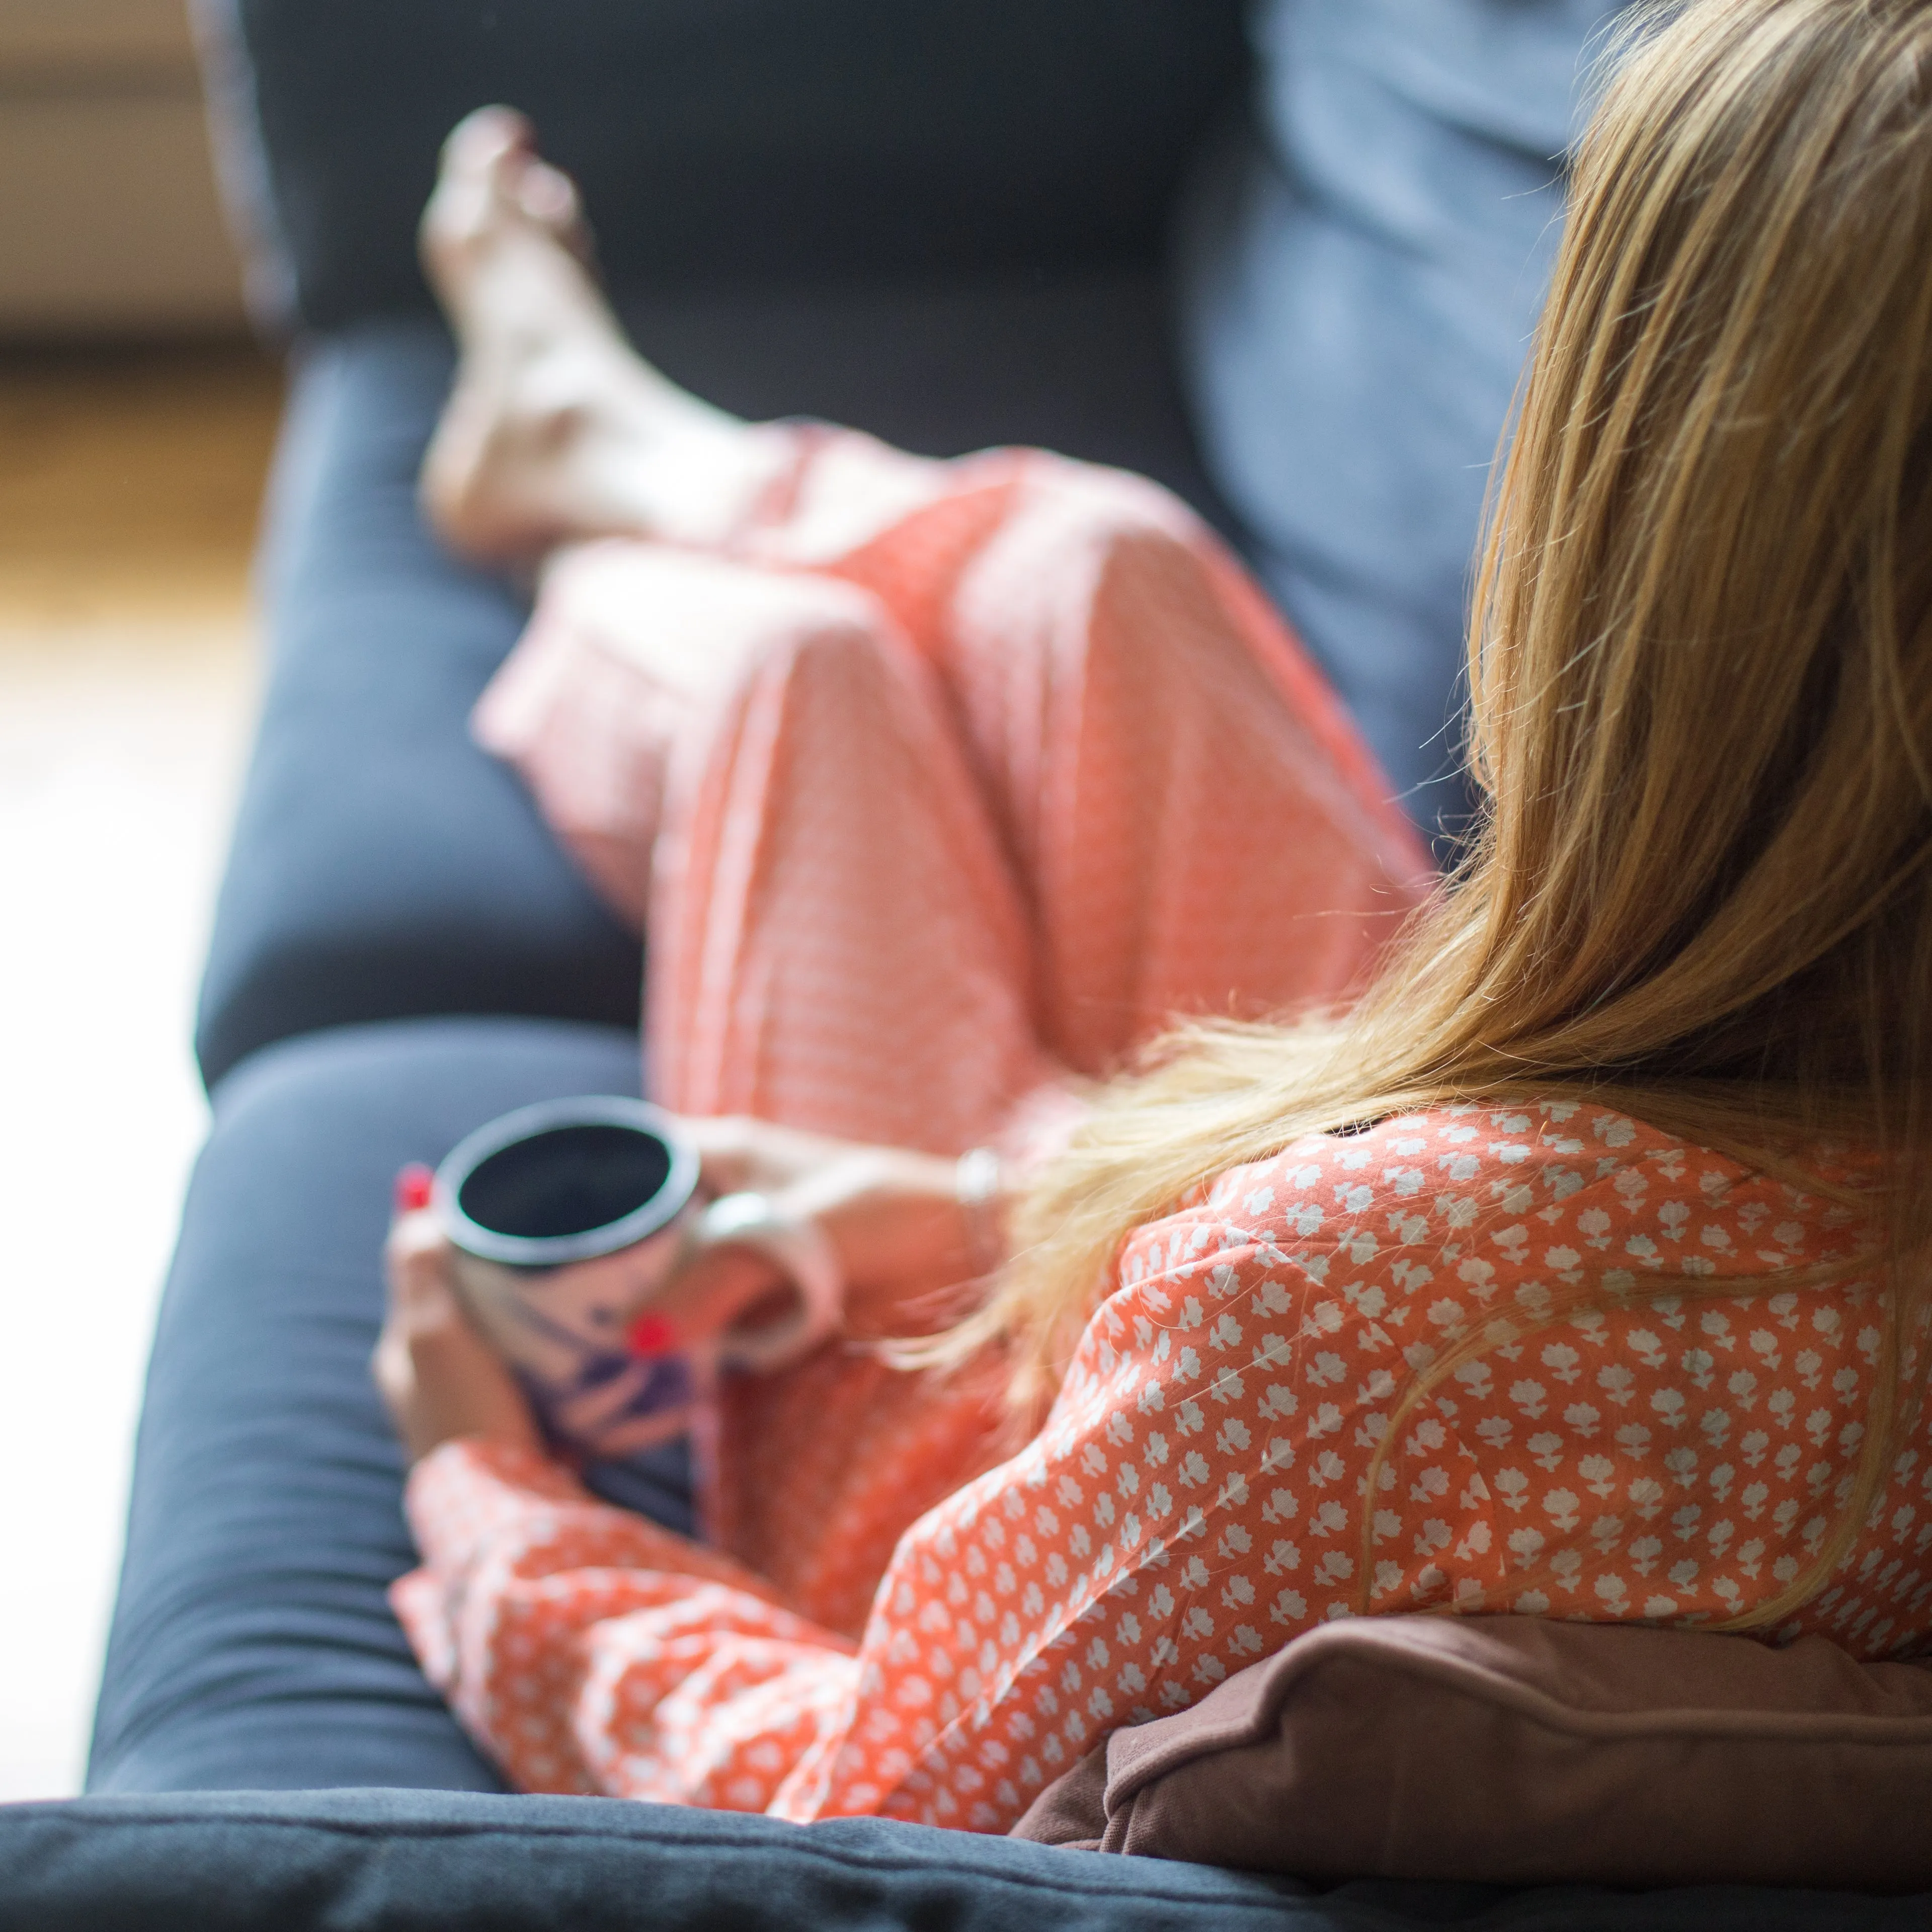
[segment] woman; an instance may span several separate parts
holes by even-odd
[[[911,652],[850,645],[822,686],[748,619],[710,696],[674,692],[652,808],[653,1078],[674,1105],[712,1112],[775,1094],[778,1118],[896,1147],[865,1148],[728,1121],[704,1127],[716,1179],[794,1190],[845,1256],[854,1337],[926,1333],[889,1364],[848,1346],[732,1398],[711,1549],[596,1504],[540,1452],[518,1396],[456,1316],[422,1216],[399,1223],[380,1373],[418,1461],[410,1502],[425,1559],[398,1600],[430,1676],[519,1782],[812,1816],[866,1812],[998,1831],[1108,1729],[1174,1708],[1327,1616],[1477,1610],[1826,1635],[1867,1656],[1921,1646],[1932,1630],[1932,1426],[1922,1414],[1932,848],[1932,6],[1924,0],[1693,0],[1636,40],[1582,145],[1569,224],[1482,562],[1472,668],[1478,766],[1490,810],[1476,849],[1373,970],[1418,874],[1346,733],[1199,536],[1154,506],[1071,517],[1098,574],[1022,542],[1019,609],[1072,613],[1052,649],[1019,650],[1021,693],[950,658],[978,608],[943,568],[944,596],[900,597]],[[430,500],[458,538],[484,550],[620,530],[706,550],[677,569],[790,571],[844,596],[878,534],[938,518],[934,549],[973,556],[956,480],[869,470],[872,509],[841,491],[814,535],[800,450],[632,384],[628,431],[581,400],[617,380],[590,351],[484,353],[469,297],[444,270],[474,375],[430,470]],[[902,938],[889,916],[826,955],[788,1008],[748,916],[718,923],[712,904],[820,838],[775,746],[814,743],[806,692],[865,728],[922,830],[853,818],[832,828],[906,889],[948,854],[938,916],[966,967],[932,952],[872,993],[917,1004],[926,980],[972,993],[973,1024],[916,1072],[925,1134],[853,1132],[862,1104],[778,1023]],[[1137,752],[1164,753],[1118,694],[1161,667],[1136,612],[1186,668],[1160,694],[1178,735],[1248,728],[1224,760],[1212,735],[1180,787],[1180,860],[1160,813],[1132,816],[1136,764],[1090,755],[1071,791],[1016,782],[1066,734],[1011,722],[1061,678]],[[1005,1267],[963,1320],[918,1298],[970,1275],[989,1228],[942,1156],[1001,1136],[1016,1181]],[[1312,1016],[1289,1024],[1202,1019],[1066,1122],[1064,1095],[1177,1007],[1224,1008],[1233,991]],[[1167,937],[1186,855],[1225,836],[1246,855],[1184,907],[1214,935],[1204,965],[1143,974]],[[492,190],[562,278],[568,190],[523,154]],[[582,554],[548,581],[533,636],[560,665],[620,602],[565,595]],[[688,1336],[765,1286],[721,1254],[699,1264],[676,1310]],[[1316,850],[1292,896],[1312,967],[1285,960],[1270,861]],[[533,655],[496,723],[526,756],[544,730]],[[1048,803],[990,830],[946,806],[971,796]],[[1066,835],[1094,794],[1117,801],[1090,842]],[[1000,1396],[1030,1439],[1000,1461]],[[677,448],[685,494],[638,450]]]

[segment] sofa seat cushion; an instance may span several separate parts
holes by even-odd
[[[400,1508],[403,1464],[368,1371],[383,1300],[380,1254],[395,1172],[410,1160],[436,1162],[468,1130],[514,1106],[577,1093],[637,1091],[640,1061],[634,1035],[556,1022],[449,1019],[322,1032],[258,1054],[223,1087],[185,1202],[179,1239],[158,1318],[136,1452],[124,1563],[99,1700],[88,1784],[111,1792],[356,1784],[500,1790],[418,1670],[386,1601],[386,1586],[415,1562]],[[688,1495],[682,1450],[667,1452],[646,1501],[661,1521],[688,1527]]]
[[[1225,1682],[1186,1712],[1118,1732],[1038,1798],[1015,1833],[1045,1842],[1332,1878],[1360,1874],[1534,1884],[1582,1880],[1627,1886],[1752,1881],[1908,1892],[1932,1886],[1932,1669],[1911,1663],[1864,1664],[1816,1636],[1778,1650],[1746,1636],[1503,1617],[1409,1617],[1353,1619],[1322,1626]]]

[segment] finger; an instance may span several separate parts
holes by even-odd
[[[394,1264],[419,1266],[427,1260],[440,1266],[448,1249],[448,1242],[436,1216],[428,1211],[399,1216],[392,1225],[386,1243],[386,1250]]]
[[[433,1198],[435,1179],[434,1170],[422,1162],[409,1162],[398,1172],[394,1184],[394,1209],[398,1216],[418,1211],[430,1207]]]
[[[394,1318],[386,1323],[372,1352],[370,1366],[373,1381],[398,1431],[406,1438],[408,1423],[417,1390],[415,1363],[409,1339]]]
[[[634,1346],[645,1353],[668,1353],[698,1348],[714,1342],[764,1298],[790,1289],[784,1276],[765,1256],[743,1246],[722,1244],[700,1249],[646,1305],[632,1332]]]
[[[392,1219],[385,1244],[385,1258],[392,1301],[404,1286],[404,1276],[407,1271],[413,1280],[422,1264],[418,1257],[436,1246],[441,1233],[436,1217],[428,1211],[434,1193],[434,1172],[421,1162],[410,1162],[398,1171],[394,1181]]]
[[[790,1184],[802,1175],[832,1166],[857,1150],[847,1143],[747,1116],[686,1119],[682,1127],[699,1152],[706,1186],[718,1194],[746,1190],[769,1192]]]
[[[449,1268],[450,1244],[439,1221],[433,1214],[424,1212],[403,1216],[393,1224],[385,1248],[389,1304],[392,1313],[422,1314],[458,1301]]]
[[[709,1192],[718,1194],[736,1192],[751,1184],[758,1164],[754,1124],[740,1117],[687,1118],[680,1123],[698,1154],[704,1183]]]
[[[380,1333],[370,1359],[374,1379],[386,1402],[394,1404],[402,1379],[399,1372],[406,1364],[401,1356],[401,1345],[393,1329],[386,1324]]]

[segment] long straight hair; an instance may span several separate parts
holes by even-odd
[[[1850,1142],[1869,1159],[1870,1184],[1838,1188],[1873,1233],[1865,1252],[1779,1283],[1884,1278],[1888,1330],[1863,1463],[1835,1534],[1808,1574],[1738,1623],[1774,1622],[1817,1586],[1871,1506],[1900,1411],[1901,1335],[1926,1301],[1932,1210],[1926,1098],[1932,1076],[1932,0],[1696,0],[1644,10],[1625,40],[1576,159],[1567,231],[1492,502],[1471,622],[1473,763],[1486,806],[1464,862],[1408,930],[1369,996],[1340,1020],[1276,1025],[1196,1024],[1169,1037],[1112,1089],[1016,1210],[1016,1259],[941,1354],[1000,1341],[1014,1362],[1016,1401],[1036,1404],[1055,1386],[1125,1236],[1220,1170],[1268,1156],[1300,1136],[1446,1104],[1586,1097],[1830,1197],[1799,1162],[1821,1142]],[[1412,1379],[1382,1439],[1454,1368],[1504,1337],[1492,1330],[1442,1356]],[[1548,1320],[1628,1298],[1600,1280],[1552,1298]]]

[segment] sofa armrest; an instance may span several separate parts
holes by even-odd
[[[1082,1858],[1017,1841],[867,1820],[802,1827],[763,1818],[602,1800],[368,1790],[314,1792],[178,1794],[0,1807],[0,1929],[15,1932],[314,1932],[352,1924],[368,1932],[500,1932],[567,1925],[574,1932],[826,1931],[845,1927],[950,1928],[948,1932],[1330,1932],[1346,1922],[1294,1885],[1197,1868]]]
[[[1013,1840],[864,1819],[799,1827],[764,1818],[599,1800],[368,1790],[166,1796],[0,1807],[0,1932],[313,1932],[352,1924],[370,1932],[508,1932],[565,1925],[574,1932],[825,1931],[853,1926],[994,1932],[1412,1932],[1452,1924],[1462,1932],[1588,1928],[1602,1932],[1820,1932],[1855,1923],[1864,1932],[1922,1928],[1926,1900],[1853,1900],[1841,1894],[1736,1888],[1622,1894],[1577,1888],[1531,1894],[1363,1882],[1317,1894],[1294,1882],[1155,1859],[1098,1857]]]

